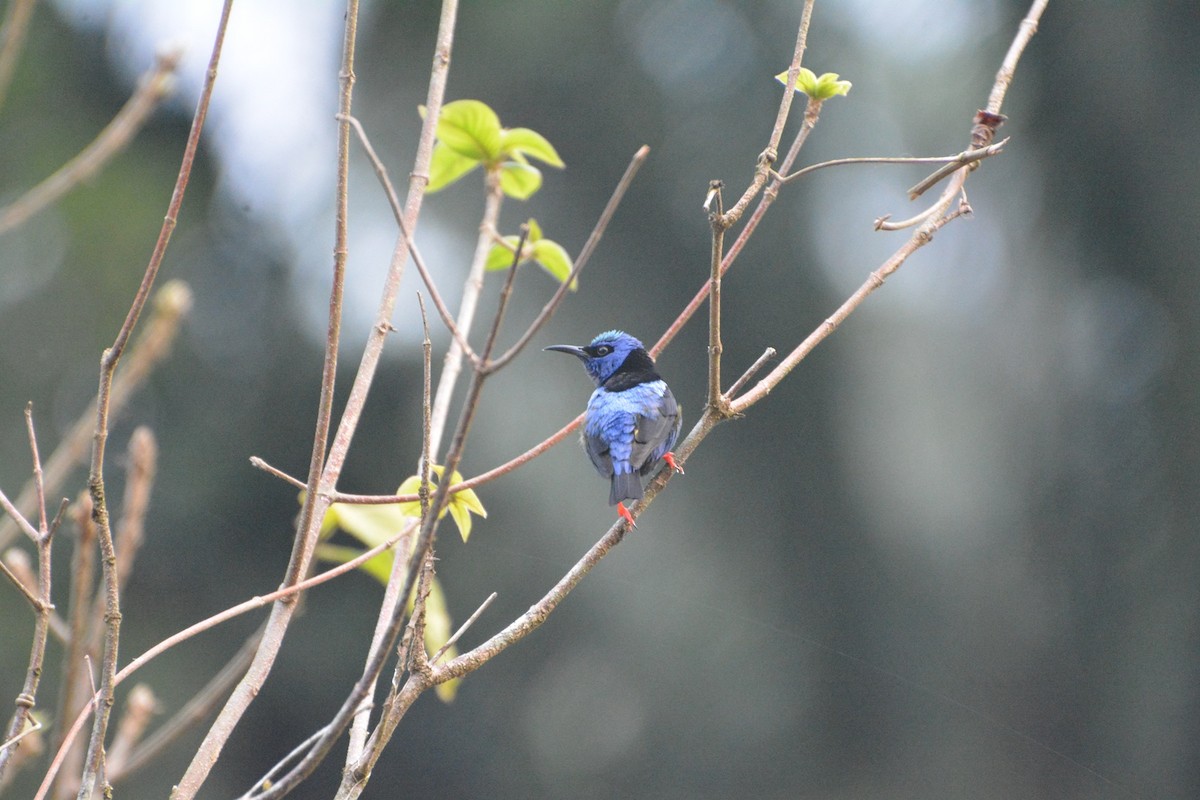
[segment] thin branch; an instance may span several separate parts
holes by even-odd
[[[882,164],[905,165],[935,163],[952,165],[945,174],[947,174],[957,166],[991,156],[1000,153],[1008,138],[987,148],[972,149],[950,156],[928,157],[853,157],[834,159],[807,166],[785,176],[773,170],[771,176],[781,183],[785,185],[816,171],[832,167],[851,165]],[[910,190],[910,199],[916,199],[912,194],[916,188]]]
[[[348,121],[354,129],[361,144],[377,175],[401,233],[402,238],[443,322],[455,340],[473,364],[479,364],[479,359],[455,321],[439,292],[431,274],[409,230],[404,218],[404,212],[386,168],[374,149],[360,121],[354,117],[348,117]]]
[[[132,570],[134,560],[143,540],[145,516],[148,508],[150,493],[154,483],[157,464],[157,445],[153,432],[147,426],[139,426],[133,433],[128,444],[127,454],[128,462],[127,476],[121,519],[116,540],[118,586],[123,589]]]
[[[949,160],[948,163],[908,190],[909,199],[914,200],[930,188],[952,173],[960,166],[968,164],[976,164],[983,159],[1000,153],[1010,139],[1006,138],[1001,141],[986,147],[970,149]]]
[[[768,361],[776,357],[777,353],[774,347],[768,347],[763,353],[734,383],[725,393],[725,397],[727,402],[735,398],[739,392]]]
[[[102,776],[105,734],[114,696],[120,617],[115,554],[105,492],[104,457],[107,438],[113,375],[152,289],[178,218],[198,147],[211,95],[233,0],[226,0],[223,7],[208,68],[166,217],[135,297],[113,343],[102,355],[96,409],[96,422],[88,484],[93,502],[93,513],[102,555],[102,571],[105,588],[105,644],[101,672],[101,698],[95,718],[79,792],[79,800],[89,800]]]
[[[32,608],[36,611],[39,601],[37,596],[18,575],[14,573],[4,561],[0,559],[0,570],[27,600]],[[15,549],[5,554],[6,558],[12,555],[19,554],[24,557],[24,551]]]
[[[522,466],[563,441],[577,429],[583,418],[581,414],[549,437],[520,455],[482,474],[451,486],[449,492],[453,494],[485,484]],[[337,492],[332,497],[335,502],[354,504],[387,504],[418,501],[419,496],[415,494],[372,495],[354,494]]]
[[[710,211],[709,220],[712,231],[711,242],[709,290],[709,309],[708,378],[706,404],[707,408],[718,413],[723,412],[727,405],[721,392],[721,271],[725,227],[723,223],[722,182],[715,180],[710,182],[710,187],[705,204],[705,208],[715,202],[715,207]]]
[[[460,638],[477,620],[486,610],[499,595],[494,591],[468,618],[439,649],[429,660],[431,664],[435,664]]]
[[[995,115],[999,114],[1006,93],[1014,77],[1017,65],[1025,48],[1037,30],[1040,19],[1048,3],[1048,0],[1034,0],[1029,11],[1018,27],[1018,32],[1014,38],[999,69],[986,106],[986,112]]]
[[[38,530],[25,517],[0,489],[0,505],[8,515],[31,540],[36,542],[39,536]]]
[[[35,539],[38,557],[37,596],[32,602],[35,614],[34,627],[27,670],[23,686],[15,701],[16,709],[2,739],[14,743],[0,750],[0,781],[17,748],[18,736],[25,730],[26,722],[37,702],[37,694],[44,669],[45,653],[49,630],[52,605],[51,582],[51,546],[52,540],[45,509],[41,462],[32,415],[32,403],[25,407],[25,419],[32,461],[33,473],[39,505],[38,512],[39,526]]]
[[[504,367],[520,353],[529,342],[551,318],[597,248],[618,207],[637,173],[649,154],[650,148],[644,145],[636,151],[579,254],[570,273],[526,330],[511,347],[500,356],[489,362],[488,371],[494,372]]]
[[[36,0],[13,0],[9,4],[0,34],[0,104],[2,108],[12,81],[36,3]]]
[[[90,496],[86,491],[80,494],[73,513],[76,530],[72,563],[69,602],[69,629],[63,661],[55,728],[55,746],[61,746],[63,733],[69,719],[67,715],[76,709],[87,690],[81,671],[89,648],[89,625],[93,599],[96,534],[91,516],[92,504]],[[83,755],[82,742],[77,742],[68,753],[66,762],[69,774],[78,776]]]
[[[741,197],[727,213],[722,214],[717,223],[728,229],[740,219],[751,201],[763,189],[769,178],[791,107],[796,84],[806,47],[806,42],[814,4],[814,0],[805,0],[802,12],[792,59],[789,67],[781,101],[767,147],[759,157],[753,180]]]
[[[251,456],[250,461],[251,465],[268,473],[282,480],[303,491],[307,489],[307,485],[302,481],[286,473],[271,465],[261,458],[257,456]]]
[[[192,304],[192,293],[187,284],[179,280],[167,281],[154,295],[151,315],[143,332],[130,348],[123,367],[113,380],[109,401],[109,417],[121,414],[133,394],[168,353]],[[85,461],[94,434],[98,403],[93,400],[44,464],[45,491],[49,494],[57,493],[75,469]],[[14,505],[25,513],[33,513],[36,500],[33,482],[29,481],[23,488]],[[0,524],[0,549],[4,548],[17,531],[16,524],[7,520]]]
[[[16,228],[101,170],[111,159],[128,145],[161,101],[170,94],[173,76],[183,52],[176,50],[159,54],[153,67],[143,75],[135,92],[108,125],[81,152],[44,180],[8,206],[0,210],[0,235]]]

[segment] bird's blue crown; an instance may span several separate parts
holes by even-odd
[[[640,350],[644,351],[642,343],[634,337],[620,330],[611,330],[598,334],[585,349],[588,355],[584,362],[585,369],[598,385],[602,384],[622,366],[630,353]]]

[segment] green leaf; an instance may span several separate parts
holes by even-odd
[[[825,100],[835,96],[848,94],[853,84],[849,81],[840,80],[837,73],[825,73],[818,77],[811,70],[801,67],[796,81],[795,90],[803,93],[815,100]],[[787,81],[787,71],[775,76],[777,80],[786,85]]]
[[[528,243],[535,243],[543,238],[542,230],[540,226],[534,218],[529,218],[526,223],[528,230],[526,239]]]
[[[336,525],[369,547],[382,543],[406,526],[411,520],[402,512],[400,504],[378,505],[368,505],[336,503],[331,505],[326,514],[325,523],[332,519]]]
[[[520,154],[535,158],[553,167],[561,168],[565,166],[555,149],[545,137],[533,130],[526,128],[515,128],[502,130],[500,148],[502,156],[510,156],[516,154]]]
[[[438,121],[437,138],[453,151],[461,155],[488,163],[498,162],[500,155],[501,133],[499,118],[489,106],[479,100],[459,100],[444,105]]]
[[[436,142],[431,155],[430,170],[430,180],[426,188],[426,193],[434,193],[456,181],[471,171],[480,164],[480,160],[466,157],[452,150],[441,142]]]
[[[548,239],[542,239],[533,244],[532,251],[532,258],[538,263],[553,277],[561,283],[567,280],[573,268],[572,260],[564,248],[556,242]],[[570,291],[576,291],[578,287],[577,279],[571,282]]]
[[[474,490],[466,489],[453,494],[447,506],[439,515],[439,519],[444,518],[447,512],[451,513],[462,538],[466,541],[470,533],[471,525],[470,512],[486,518],[487,513]],[[390,506],[377,506],[381,508],[397,508],[404,517],[420,517],[420,501],[410,501]],[[411,476],[405,480],[397,490],[397,494],[409,494],[418,492],[421,484],[420,476]],[[452,485],[463,481],[462,475],[456,471],[449,477]],[[431,465],[432,471],[440,478],[445,470],[441,465]],[[430,484],[431,494],[436,484],[432,479]]]
[[[485,262],[485,271],[497,271],[509,269],[513,263],[516,248],[519,240],[519,236],[505,236],[501,238],[505,244],[496,243],[490,249]]]
[[[507,161],[501,166],[500,175],[500,186],[505,194],[519,200],[525,200],[537,192],[542,183],[542,175],[538,169],[528,164],[517,161]]]

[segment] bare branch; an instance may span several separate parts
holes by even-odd
[[[9,3],[0,33],[2,37],[0,44],[0,108],[3,107],[27,33],[29,25],[37,0],[14,0]]]
[[[101,170],[111,159],[128,145],[160,102],[169,95],[174,72],[182,54],[179,50],[158,55],[154,66],[140,79],[138,88],[113,119],[90,144],[53,174],[6,207],[0,210],[0,235],[13,230]]]
[[[505,366],[520,353],[533,337],[551,318],[595,251],[619,205],[640,168],[650,152],[650,148],[644,145],[636,151],[574,263],[570,273],[519,339],[503,354],[489,363],[488,370],[493,372]]]

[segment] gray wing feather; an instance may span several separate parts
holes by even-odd
[[[666,388],[657,408],[657,416],[638,415],[632,452],[631,463],[644,475],[654,469],[660,457],[673,446],[682,422],[677,402],[670,389]]]

